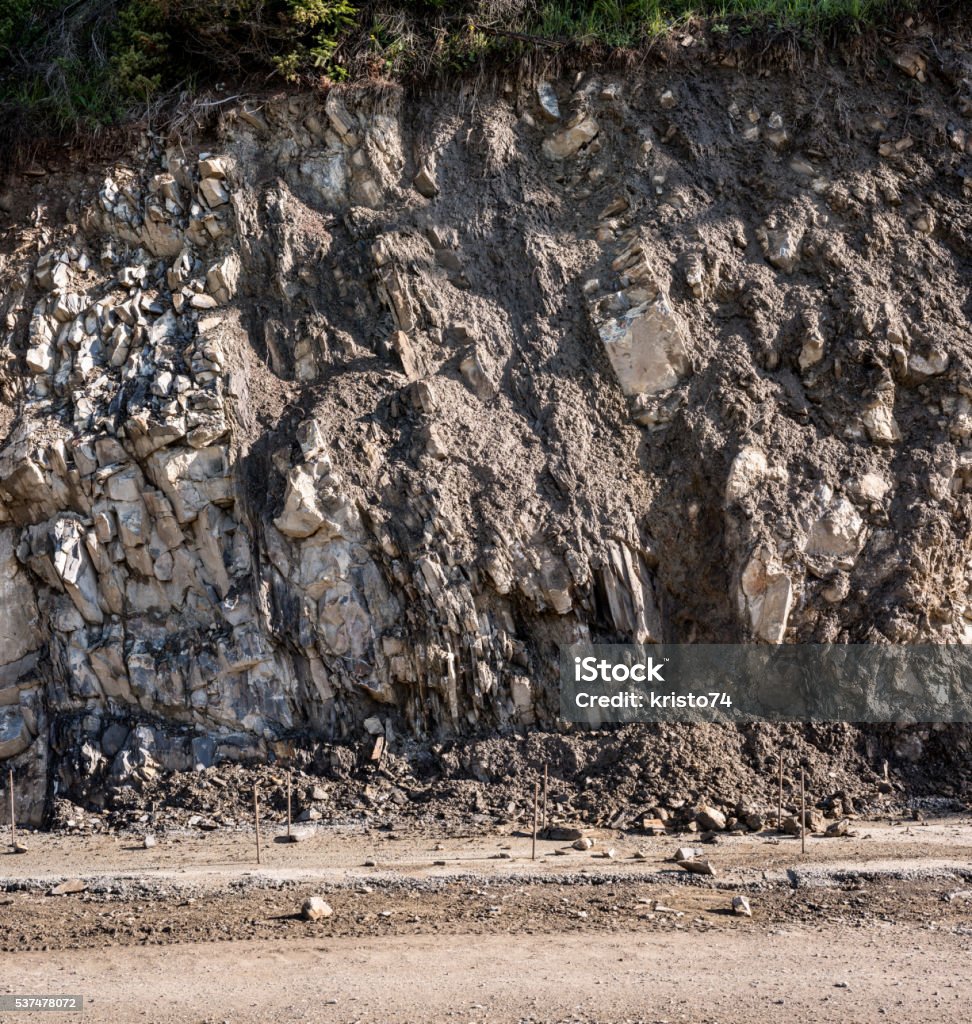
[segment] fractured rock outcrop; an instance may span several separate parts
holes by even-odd
[[[407,733],[420,738],[556,722],[558,645],[573,642],[959,640],[972,636],[967,517],[972,471],[968,325],[961,308],[961,245],[906,234],[938,290],[935,300],[884,258],[896,204],[881,197],[895,174],[928,181],[936,156],[921,145],[893,151],[898,171],[791,161],[781,178],[780,146],[824,153],[813,110],[747,79],[658,82],[641,94],[622,81],[592,74],[503,92],[471,109],[460,97],[406,103],[397,89],[340,89],[227,103],[199,147],[147,134],[130,158],[18,192],[23,240],[1,253],[4,410],[0,448],[0,755],[21,777],[26,817],[37,821],[54,785],[91,799],[156,772],[287,753],[296,741]],[[951,96],[935,92],[928,107],[946,112]]]

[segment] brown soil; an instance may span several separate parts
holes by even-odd
[[[290,771],[293,817],[305,812],[330,823],[393,828],[399,823],[431,828],[530,825],[534,784],[548,768],[551,820],[561,824],[621,828],[637,833],[660,806],[674,828],[692,822],[698,802],[708,802],[733,815],[737,806],[755,807],[769,818],[778,803],[778,754],[784,753],[784,805],[792,812],[798,800],[800,767],[805,768],[808,804],[835,818],[846,812],[916,817],[933,808],[961,810],[972,792],[972,764],[958,749],[945,748],[951,729],[937,734],[936,756],[918,764],[896,761],[885,780],[882,754],[892,752],[893,729],[885,746],[876,730],[868,741],[850,724],[829,724],[806,729],[796,726],[629,726],[609,731],[493,737],[428,746],[405,743],[374,765],[367,759],[371,744],[294,749],[292,758],[272,766],[223,764],[203,772],[165,773],[139,771],[125,784],[101,790],[92,779],[89,802],[54,801],[48,826],[56,831],[107,831],[137,829],[160,832],[188,825],[231,827],[251,821],[253,786],[258,785],[265,810],[279,819],[286,809],[287,776]]]
[[[836,841],[811,837],[805,856],[798,841],[774,836],[729,837],[705,851],[719,872],[715,878],[689,876],[671,862],[675,838],[628,838],[600,830],[590,853],[541,840],[535,861],[524,834],[419,836],[323,830],[301,844],[281,845],[266,831],[262,867],[252,863],[252,836],[175,834],[150,851],[113,837],[30,836],[28,854],[2,858],[0,872],[15,872],[0,887],[4,932],[2,992],[81,993],[86,999],[84,1019],[119,1024],[145,1016],[156,1022],[346,1021],[613,1022],[722,1020],[761,1023],[779,1019],[781,1005],[797,1019],[873,1021],[962,1020],[972,987],[964,967],[972,944],[972,819],[951,817],[922,825],[859,823],[856,837]],[[310,924],[299,917],[300,904],[310,894],[324,894],[335,913],[326,921]],[[86,889],[69,896],[48,895],[68,864]],[[734,916],[730,901],[740,893],[749,897],[753,918]]]

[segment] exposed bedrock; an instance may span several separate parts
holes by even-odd
[[[969,535],[972,459],[970,134],[968,85],[926,84],[918,113],[845,72],[819,72],[817,86],[712,68],[700,74],[500,84],[491,99],[463,87],[415,100],[392,88],[274,96],[227,104],[201,140],[148,135],[126,161],[15,183],[1,259],[5,406],[0,453],[0,759],[18,767],[25,819],[39,820],[49,791],[285,751],[296,736],[344,739],[368,727],[419,738],[556,721],[557,645],[588,637],[600,641],[972,642]],[[823,97],[841,95],[840,125]]]

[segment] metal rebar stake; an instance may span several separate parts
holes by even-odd
[[[254,785],[253,792],[253,804],[255,828],[256,845],[257,865],[261,863],[259,809],[259,803],[258,790],[256,785]]]
[[[806,850],[806,829],[807,831],[806,816],[805,787],[805,770],[801,768],[800,786],[801,794],[801,853],[805,854]]]

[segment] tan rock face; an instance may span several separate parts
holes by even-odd
[[[842,498],[833,503],[821,517],[812,525],[805,548],[808,554],[829,557],[846,557],[856,555],[862,541],[863,520],[853,505],[847,500]]]
[[[663,82],[589,74],[480,98],[407,99],[396,90],[340,89],[221,107],[219,124],[197,141],[145,139],[126,161],[83,169],[63,196],[26,184],[11,209],[31,212],[12,227],[24,243],[0,258],[0,714],[0,757],[23,774],[27,812],[39,821],[50,773],[91,802],[138,771],[188,770],[225,758],[263,758],[282,741],[358,737],[376,716],[389,736],[434,736],[553,722],[559,645],[579,640],[779,642],[969,637],[965,502],[972,487],[972,424],[965,280],[944,237],[938,192],[906,169],[916,159],[953,177],[956,148],[931,151],[917,134],[875,164],[871,137],[852,168],[823,167],[804,135],[817,110],[780,81],[747,80],[744,97],[726,76],[672,74]],[[929,81],[923,101],[948,125],[951,96]],[[864,124],[879,103],[850,82],[845,92]],[[86,777],[50,745],[57,734],[60,750],[95,751]],[[954,208],[949,238],[970,230],[964,209]],[[928,209],[939,209],[931,236],[915,232]],[[752,181],[769,190],[754,214]]]
[[[726,486],[725,498],[727,503],[735,501],[752,492],[762,481],[767,475],[769,470],[766,455],[761,450],[753,448],[744,448],[733,460]]]
[[[870,439],[878,444],[891,445],[901,440],[901,432],[895,419],[892,408],[888,401],[882,398],[875,401],[865,408],[861,415],[861,419]]]
[[[294,468],[289,474],[283,512],[273,523],[281,533],[294,538],[305,538],[311,536],[324,524],[326,517],[319,504],[317,489],[317,483],[311,470],[304,466]]]
[[[672,389],[689,370],[685,328],[680,318],[672,309],[665,297],[660,296],[652,302],[634,307],[617,318],[603,323],[599,329],[600,337],[625,395],[654,394]]]
[[[753,634],[761,640],[775,644],[783,642],[793,601],[793,587],[789,577],[770,553],[763,549],[754,554],[744,569],[740,584],[741,603],[748,614],[749,621]]]
[[[7,678],[12,672],[4,666],[11,666],[21,662],[39,649],[43,641],[33,582],[25,569],[20,566],[16,556],[16,530],[11,527],[0,527],[0,624],[0,680]]]
[[[599,130],[598,124],[592,117],[582,116],[577,118],[566,127],[543,142],[543,152],[550,160],[564,160],[575,156],[582,147],[588,145],[597,137]]]

